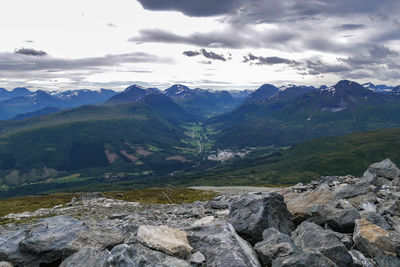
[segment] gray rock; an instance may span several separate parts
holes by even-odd
[[[302,252],[274,260],[272,263],[272,267],[323,267],[321,266],[328,267],[334,267],[338,266],[334,263],[328,258],[321,253],[316,251],[311,251],[313,252]]]
[[[252,247],[236,233],[234,228],[228,223],[224,221],[216,221],[213,223],[187,229],[185,230],[188,234],[188,240],[195,251],[199,251],[206,257],[207,266],[261,266],[257,258],[257,256]]]
[[[379,212],[382,216],[383,215],[400,216],[400,202],[399,200],[391,199],[386,201],[379,206]]]
[[[369,192],[369,193],[361,195],[348,199],[349,202],[355,207],[359,207],[363,202],[367,202],[376,203],[378,200],[378,198],[374,192]]]
[[[374,260],[378,266],[383,267],[390,267],[394,266],[396,267],[400,266],[400,258],[394,256],[384,255],[386,256],[375,257]]]
[[[172,266],[177,267],[190,267],[189,263],[185,261],[165,254],[157,251],[154,251],[140,244],[134,244],[129,246],[125,244],[122,244],[117,246],[112,249],[107,257],[105,267],[138,267],[147,266],[168,267]]]
[[[387,179],[383,177],[376,177],[375,184],[373,185],[380,186],[388,185],[390,184],[390,180]]]
[[[377,211],[377,209],[376,205],[368,201],[361,203],[359,207],[359,209],[360,211],[375,212]]]
[[[366,173],[370,173],[378,177],[382,177],[391,180],[395,179],[400,177],[400,171],[394,163],[388,159],[386,159],[381,162],[370,165]]]
[[[262,240],[262,232],[269,227],[274,227],[282,233],[290,234],[294,228],[294,224],[291,220],[291,216],[281,195],[276,193],[258,193],[256,194],[245,194],[231,201],[229,209],[229,220],[239,235],[240,235],[248,241],[253,244]]]
[[[280,232],[274,228],[269,228],[263,232],[263,241],[259,242],[255,244],[254,248],[257,254],[261,260],[263,266],[270,266],[273,260],[279,257],[284,257],[298,252],[297,248],[290,236],[287,235]]]
[[[60,267],[74,267],[78,266],[93,267],[100,267],[105,266],[106,262],[106,260],[109,254],[109,250],[97,252],[95,249],[91,248],[83,248],[74,254],[65,259],[61,264]]]
[[[396,217],[388,216],[390,215],[385,215],[384,217],[387,222],[390,226],[391,228],[398,232],[400,232],[400,217],[394,216]]]
[[[352,233],[354,229],[355,224],[355,220],[361,218],[360,214],[356,208],[344,209],[337,209],[327,205],[319,205],[314,207],[312,211],[314,216],[312,221],[319,225],[327,224],[336,231],[344,233]]]
[[[202,266],[205,262],[205,258],[203,254],[200,252],[198,251],[190,255],[187,259],[187,261],[193,265],[198,266]]]
[[[352,237],[352,235],[331,231],[331,233],[333,233],[346,247],[348,249],[352,248],[352,247],[354,244]]]
[[[27,229],[25,238],[19,244],[20,250],[24,253],[37,256],[35,261],[42,263],[51,263],[69,256],[80,249],[75,246],[74,241],[80,232],[88,231],[88,227],[84,225],[84,223],[74,218],[67,216],[55,216],[57,217],[46,218],[36,223]]]
[[[13,267],[13,264],[9,262],[1,261],[0,262],[0,267]]]
[[[396,257],[397,253],[396,250],[396,246],[395,242],[391,238],[389,232],[382,228],[364,219],[356,220],[356,225],[353,236],[355,247],[366,256],[376,259],[374,260],[386,258],[386,256],[392,256]]]
[[[21,252],[19,248],[19,243],[25,239],[26,234],[24,230],[15,231],[4,233],[0,236],[0,261],[7,261],[11,262],[15,264],[20,264],[22,265],[33,261],[35,257],[29,254]]]
[[[386,230],[391,230],[392,228],[387,222],[383,216],[376,212],[362,212],[361,214],[362,218],[376,225],[381,227]]]
[[[360,252],[356,250],[350,250],[349,252],[352,257],[353,261],[353,267],[374,267],[375,265],[367,258]]]
[[[4,260],[23,265],[28,263],[32,266],[38,266],[42,264],[58,262],[64,259],[78,251],[84,247],[91,247],[97,250],[103,250],[121,243],[125,240],[121,231],[114,227],[107,227],[99,225],[88,226],[83,222],[68,216],[56,216],[41,220],[27,227],[26,229],[14,231],[0,237],[0,260]]]
[[[217,209],[228,209],[229,207],[229,202],[225,200],[221,200],[217,201],[213,200],[215,201],[209,201],[205,206],[206,208]]]
[[[332,192],[335,197],[335,199],[339,200],[340,199],[347,199],[366,194],[372,190],[369,184],[368,184],[364,182],[358,182],[360,183],[352,184],[344,184],[335,188],[334,188]]]
[[[337,203],[336,208],[345,209],[354,208],[354,207],[348,200],[344,199],[339,199]]]
[[[88,192],[84,193],[78,197],[78,201],[88,200],[100,198],[105,198],[107,197],[103,194],[99,192]]]
[[[351,266],[352,262],[352,258],[344,244],[338,239],[338,237],[328,230],[325,230],[316,224],[304,221],[293,233],[292,237],[297,247],[302,250],[310,252],[313,251],[319,251],[339,266]]]

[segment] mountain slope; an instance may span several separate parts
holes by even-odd
[[[47,107],[31,112],[29,112],[20,114],[10,119],[15,120],[19,120],[31,118],[45,115],[53,113],[60,111],[60,109],[51,107]]]
[[[222,131],[217,136],[218,143],[222,146],[245,146],[268,145],[291,145],[315,138],[333,135],[341,135],[352,132],[379,129],[400,126],[400,117],[395,115],[400,112],[400,99],[378,94],[356,83],[348,81],[342,81],[334,86],[311,91],[302,94],[293,99],[279,99],[279,97],[256,103],[246,103],[233,112],[212,119],[208,122]]]
[[[11,91],[7,91],[6,89],[2,88],[0,88],[0,101],[1,101],[16,97],[28,95],[32,93],[31,91],[30,91],[26,88],[18,87],[20,88],[16,88]]]
[[[41,110],[45,108],[63,109],[76,107],[89,104],[95,104],[104,102],[117,93],[111,90],[101,89],[100,91],[82,90],[78,90],[58,92],[47,92],[40,90],[33,92],[28,91],[24,88],[17,88],[11,92],[14,96],[0,102],[0,119],[10,119],[20,114],[29,113]],[[0,90],[0,98],[2,93]]]
[[[59,92],[55,92],[50,95],[57,97],[67,103],[65,104],[70,107],[76,107],[84,105],[92,104],[96,104],[105,102],[113,96],[117,94],[115,91],[106,89],[101,89],[98,91],[84,89],[80,90],[71,90]]]
[[[0,119],[4,119],[11,118],[19,114],[24,113],[35,111],[46,107],[63,108],[67,105],[60,99],[56,97],[52,96],[47,93],[40,90],[35,92],[28,95],[11,98],[0,102]]]
[[[257,102],[261,101],[266,100],[275,95],[279,92],[279,89],[276,87],[272,85],[268,84],[264,84],[259,88],[257,90],[250,94],[247,101],[250,102]]]
[[[149,94],[158,93],[158,89],[152,88],[150,88],[146,89],[138,85],[134,85],[127,87],[124,91],[113,96],[106,102],[109,104],[117,104],[133,102],[139,101]]]
[[[4,183],[10,186],[44,180],[54,176],[67,175],[72,172],[84,173],[90,177],[94,174],[102,176],[106,173],[114,170],[140,174],[149,173],[156,175],[174,170],[196,155],[190,152],[192,148],[187,141],[183,142],[187,137],[180,125],[194,120],[169,98],[160,94],[154,94],[146,97],[138,102],[112,106],[85,106],[35,118],[16,121],[4,121],[0,123],[1,132],[0,139],[0,184]],[[168,160],[169,157],[178,156],[186,159],[181,161]],[[187,152],[180,150],[188,146]],[[29,153],[25,152],[29,146]]]

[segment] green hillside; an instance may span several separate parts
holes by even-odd
[[[94,181],[98,183],[106,179],[131,179],[147,179],[153,176],[164,175],[190,164],[197,156],[197,144],[193,144],[192,138],[187,135],[183,125],[189,125],[194,120],[168,97],[153,95],[140,102],[115,106],[88,106],[31,119],[18,121],[3,121],[0,126],[3,133],[0,137],[0,191],[7,195],[13,190],[23,192],[20,186],[30,188],[24,193],[30,193],[36,190],[59,188],[67,188],[71,186],[83,186]]]
[[[296,145],[286,150],[276,148],[256,151],[243,160],[239,160],[200,172],[170,180],[169,183],[177,185],[255,185],[278,184],[294,184],[298,182],[306,182],[324,175],[348,175],[361,176],[370,164],[389,158],[400,166],[400,128],[367,132],[360,132],[338,137],[327,137]]]

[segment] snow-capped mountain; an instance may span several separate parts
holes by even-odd
[[[380,85],[376,85],[370,82],[362,84],[363,87],[378,93],[390,93],[392,91],[393,87],[394,86]]]

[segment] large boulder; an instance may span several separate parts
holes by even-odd
[[[26,230],[24,239],[19,242],[19,248],[22,253],[36,256],[35,262],[42,263],[51,263],[67,257],[79,250],[74,242],[80,232],[88,231],[88,227],[83,222],[71,217],[65,216],[58,216],[56,217],[46,218],[32,225]]]
[[[329,190],[323,189],[312,191],[308,191],[300,194],[294,193],[289,193],[285,194],[285,200],[288,209],[292,216],[292,220],[297,224],[299,224],[305,220],[313,216],[312,210],[315,205],[320,205],[329,204],[335,201],[334,197]]]
[[[313,252],[302,252],[288,256],[280,258],[277,259],[272,262],[272,267],[294,267],[292,266],[299,267],[336,267],[337,265],[328,258],[321,253],[316,251],[311,251]]]
[[[348,199],[353,198],[357,196],[364,195],[372,191],[372,190],[371,186],[363,181],[353,184],[341,184],[333,189],[332,193],[334,196],[335,200],[344,199]]]
[[[279,257],[284,257],[298,252],[297,248],[290,236],[287,235],[280,232],[274,228],[269,228],[263,232],[263,241],[259,242],[255,244],[254,248],[257,254],[261,260],[263,266],[270,266],[273,260]]]
[[[58,262],[85,247],[91,247],[97,250],[102,250],[123,243],[124,239],[123,233],[115,227],[108,228],[94,225],[89,225],[77,219],[67,216],[57,216],[43,219],[27,227],[26,229],[14,231],[1,236],[0,241],[0,260],[5,260],[23,266],[29,263],[29,266],[38,266],[41,264],[46,264]]]
[[[190,245],[187,238],[187,233],[183,231],[175,229],[165,226],[156,226],[142,225],[138,227],[137,238],[141,243],[150,248],[161,251],[170,255],[177,256],[175,257],[185,258],[190,255],[193,249]]]
[[[190,267],[191,265],[187,262],[181,259],[176,258],[157,251],[154,251],[140,244],[134,244],[129,246],[125,244],[122,244],[117,246],[112,249],[107,257],[105,266],[109,267],[136,266],[147,266],[168,267],[172,266],[177,267]]]
[[[385,218],[378,213],[376,212],[362,212],[361,214],[362,218],[386,230],[392,230],[392,228],[385,219]]]
[[[18,231],[13,231],[2,234],[0,238],[0,261],[8,261],[13,263],[17,265],[23,265],[30,262],[34,262],[35,256],[22,252],[19,247],[19,243],[25,238],[26,234],[24,230],[16,230]]]
[[[257,193],[255,194],[246,194],[236,198],[231,201],[229,209],[229,220],[239,235],[240,235],[248,241],[253,244],[262,240],[262,232],[269,227],[273,227],[283,233],[290,234],[294,228],[294,224],[291,220],[291,216],[284,202],[282,195],[275,193]]]
[[[307,252],[318,251],[323,254],[339,266],[351,266],[352,262],[352,258],[344,244],[340,241],[338,237],[329,230],[325,230],[319,226],[317,224],[305,221],[293,232],[292,237],[297,247],[302,250]]]
[[[262,265],[259,262],[256,254],[248,242],[242,239],[236,232],[232,225],[224,221],[216,221],[207,224],[196,226],[186,229],[189,241],[194,250],[199,251],[205,256],[206,260],[207,266],[243,266],[258,267]]]
[[[93,267],[101,267],[105,265],[106,264],[106,260],[109,254],[109,250],[101,251],[96,251],[95,249],[87,247],[80,250],[74,254],[65,259],[61,264],[60,267],[74,267],[78,266]]]
[[[400,170],[390,159],[386,159],[381,162],[370,165],[368,169],[364,174],[364,178],[369,181],[374,183],[375,182],[376,182],[378,177],[381,177],[390,180],[392,180],[400,177]]]
[[[313,222],[320,225],[328,224],[333,230],[344,233],[352,233],[354,230],[355,220],[361,218],[360,214],[356,208],[341,209],[337,209],[333,207],[326,205],[320,205],[314,207],[313,212],[314,217],[313,218]]]
[[[389,232],[382,228],[364,219],[359,219],[361,220],[356,220],[356,225],[353,236],[355,247],[361,252],[365,255],[373,258],[386,255],[397,257],[396,246],[394,242],[391,238]]]

